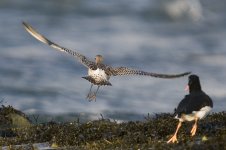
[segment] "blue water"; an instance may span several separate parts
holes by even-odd
[[[212,1],[208,0],[193,1],[177,0],[166,1],[162,0],[126,0],[122,1],[116,0],[112,1],[90,0],[41,0],[37,1],[23,0],[1,0],[0,5],[0,97],[4,99],[4,104],[13,106],[25,112],[30,113],[40,112],[47,113],[84,112],[98,114],[106,112],[121,112],[142,114],[164,112],[172,112],[179,102],[187,93],[184,89],[187,83],[187,77],[171,80],[137,76],[112,77],[110,81],[113,85],[112,87],[101,87],[96,102],[89,102],[85,99],[90,87],[90,83],[80,77],[87,75],[87,70],[79,62],[69,55],[57,51],[39,42],[30,36],[23,28],[21,22],[25,21],[29,23],[48,38],[65,47],[76,50],[92,60],[97,53],[105,56],[105,63],[114,66],[126,66],[158,73],[177,73],[191,71],[200,76],[203,90],[212,97],[214,104],[214,112],[223,111],[226,107],[226,35],[225,0]]]

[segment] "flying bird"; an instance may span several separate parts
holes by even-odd
[[[176,130],[174,134],[167,142],[168,143],[173,143],[177,142],[177,134],[179,129],[184,121],[195,121],[195,122],[191,130],[191,136],[194,136],[196,133],[197,128],[197,124],[198,120],[202,119],[208,115],[212,109],[213,107],[213,103],[210,97],[202,91],[200,81],[198,76],[196,75],[190,75],[188,79],[188,84],[186,88],[186,90],[189,90],[189,94],[184,97],[184,98],[179,104],[176,110],[175,111],[176,115],[175,118],[179,120]]]
[[[187,75],[188,75],[192,72],[186,72],[179,74],[164,74],[152,73],[139,70],[133,69],[126,67],[112,67],[103,63],[103,56],[99,55],[96,55],[95,60],[96,61],[92,61],[87,58],[83,55],[77,52],[78,51],[73,51],[69,49],[63,47],[51,41],[44,36],[38,33],[32,26],[27,23],[24,22],[22,23],[27,32],[31,34],[33,37],[42,42],[50,46],[51,47],[63,52],[70,54],[80,61],[79,62],[85,66],[88,70],[88,76],[82,77],[90,82],[91,82],[91,86],[89,92],[86,98],[90,100],[89,101],[95,100],[96,102],[96,96],[100,86],[109,86],[113,85],[109,82],[110,76],[134,75],[139,75],[155,77],[160,78],[176,78],[181,77]],[[97,88],[95,92],[92,92],[92,89],[93,85],[97,85]]]

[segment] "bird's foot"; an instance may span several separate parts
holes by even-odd
[[[90,99],[88,100],[90,101],[94,101],[92,100],[96,101],[96,95],[95,94],[91,95]]]
[[[198,125],[194,125],[191,131],[191,136],[194,136],[196,134],[197,126]]]
[[[177,140],[177,136],[175,134],[172,138],[171,136],[171,139],[168,140],[167,143],[172,143],[179,142]]]
[[[90,101],[89,102],[93,101],[94,99],[96,102],[96,94],[94,93],[89,93],[86,98]]]

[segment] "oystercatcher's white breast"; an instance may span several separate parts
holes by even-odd
[[[202,108],[198,111],[193,111],[192,113],[196,115],[199,119],[205,118],[210,112],[212,109],[210,106],[206,106]]]
[[[182,114],[180,118],[179,118],[177,114],[175,117],[175,118],[180,120],[181,122],[186,121],[192,121],[197,117],[200,119],[202,119],[206,117],[210,112],[212,109],[212,107],[208,106],[206,106],[202,108],[198,111],[194,111],[190,114]]]

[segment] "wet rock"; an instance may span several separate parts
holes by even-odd
[[[14,145],[24,143],[37,143],[48,142],[52,145],[57,145],[57,147],[64,147],[67,149],[134,149],[226,149],[226,113],[223,112],[211,114],[203,120],[201,120],[198,124],[197,134],[193,137],[190,136],[190,131],[194,122],[184,123],[178,134],[178,144],[166,144],[167,140],[171,137],[177,125],[177,120],[174,119],[172,114],[158,114],[143,121],[134,121],[119,123],[117,123],[108,119],[102,119],[79,124],[70,122],[56,123],[58,122],[33,125],[27,129],[20,132],[14,137],[0,138],[0,145]],[[14,133],[18,133],[17,129]]]
[[[16,134],[13,130],[16,128],[23,128],[30,127],[31,125],[31,123],[28,117],[22,112],[18,110],[17,110],[11,106],[6,106],[2,105],[2,107],[0,109],[0,136],[3,137],[11,137],[16,135]]]

